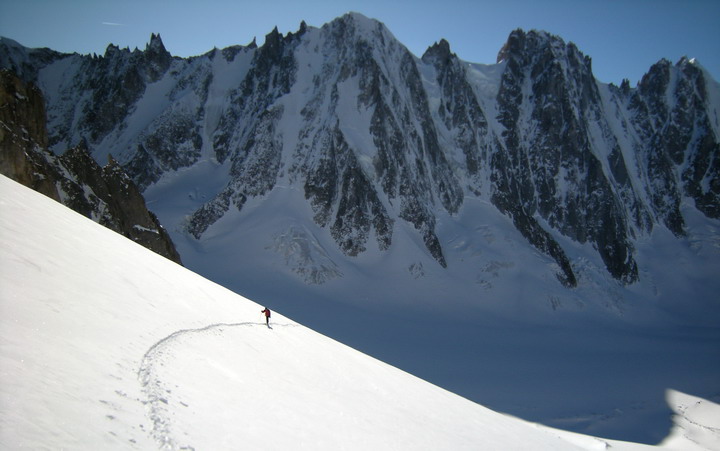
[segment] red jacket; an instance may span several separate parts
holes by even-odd
[[[266,317],[270,317],[271,315],[270,309],[266,308],[260,313],[264,313]]]

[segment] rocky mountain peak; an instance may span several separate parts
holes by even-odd
[[[158,81],[168,69],[172,61],[172,56],[166,49],[159,34],[155,34],[153,33],[149,42],[146,46],[143,56],[145,68],[145,72],[151,82]]]
[[[643,76],[638,84],[638,88],[641,92],[646,93],[652,92],[657,93],[663,92],[667,88],[670,78],[670,71],[672,67],[672,63],[668,60],[663,58],[652,66],[647,73]]]
[[[146,45],[145,52],[149,52],[159,54],[167,52],[164,45],[162,40],[160,34],[151,33],[150,41]]]
[[[501,63],[506,61],[513,55],[518,53],[523,46],[523,42],[525,39],[526,33],[521,29],[517,29],[511,32],[506,42],[503,46],[498,53],[496,60],[497,63]]]
[[[145,58],[163,65],[167,65],[172,58],[171,54],[166,49],[159,33],[158,34],[152,33],[150,40],[146,45],[145,52]]]
[[[498,118],[507,130],[503,135],[507,156],[497,155],[493,177],[499,188],[494,194],[495,203],[515,221],[516,227],[537,247],[553,257],[563,270],[562,280],[570,286],[574,286],[576,277],[563,250],[536,220],[539,216],[553,228],[581,243],[588,241],[595,244],[608,269],[614,277],[627,283],[637,280],[638,272],[629,238],[630,228],[621,200],[613,190],[611,176],[603,173],[602,164],[596,144],[589,127],[599,118],[609,146],[616,147],[600,109],[602,101],[596,81],[592,74],[590,60],[582,55],[572,43],[567,44],[560,38],[545,32],[515,30],[510,36],[500,55],[500,59],[507,62],[497,99],[500,113]],[[605,196],[595,196],[602,191]]]
[[[627,97],[630,93],[631,88],[629,79],[625,78],[624,78],[621,83],[620,87],[620,91],[624,97]]]
[[[276,26],[272,31],[265,36],[265,41],[257,54],[258,64],[263,66],[267,65],[267,70],[271,70],[270,66],[277,65],[284,65],[289,63],[290,56],[289,49],[294,46],[298,39],[305,31],[294,34],[290,32],[285,36],[281,34]]]
[[[279,31],[276,25],[270,33],[266,34],[264,43],[262,47],[270,51],[279,48],[283,40],[283,35]]]
[[[535,61],[542,61],[547,62],[555,60],[564,60],[574,67],[582,67],[587,73],[592,74],[591,59],[580,52],[572,42],[567,43],[560,37],[544,31],[532,30],[526,32],[521,29],[516,29],[509,35],[508,39],[499,52],[497,59],[498,63],[510,60],[514,61],[518,64],[525,66]]]
[[[450,51],[450,44],[444,39],[439,40],[441,41],[435,43],[426,50],[422,57],[423,62],[430,63],[430,62],[445,66],[455,54]]]
[[[106,48],[104,55],[104,58],[112,58],[117,56],[123,52],[124,51],[120,49],[120,47],[114,44],[110,43]],[[127,49],[124,50],[127,51]]]

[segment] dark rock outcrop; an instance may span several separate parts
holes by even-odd
[[[593,148],[590,124],[599,120],[602,127],[601,101],[588,58],[583,56],[572,44],[567,45],[557,37],[534,31],[528,33],[518,30],[511,35],[499,58],[507,63],[498,95],[499,121],[507,129],[503,132],[505,157],[495,153],[494,180],[498,188],[493,196],[495,204],[510,214],[529,241],[553,256],[563,269],[566,283],[571,284],[574,277],[567,259],[559,245],[544,232],[533,216],[538,214],[555,229],[581,243],[589,241],[594,244],[612,275],[626,282],[634,282],[638,276],[637,266],[632,255],[633,249],[627,233],[629,229],[621,202]]]
[[[116,161],[112,159],[105,167],[100,167],[91,156],[84,142],[58,157],[47,150],[44,101],[41,92],[32,85],[28,85],[8,70],[1,70],[0,75],[0,121],[4,125],[0,131],[0,172],[18,182],[32,188],[169,259],[181,264],[181,259],[165,229],[161,226],[156,216],[146,208],[144,198],[134,183]]]

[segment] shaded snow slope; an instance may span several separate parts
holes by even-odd
[[[598,449],[609,445],[603,440],[556,431],[498,414],[329,339],[277,313],[273,315],[270,330],[261,322],[260,306],[158,256],[5,177],[0,177],[0,266],[2,270],[0,300],[0,447],[4,449],[155,449],[287,449],[305,446],[314,449],[546,449]],[[641,449],[642,445],[612,442],[617,449]],[[707,420],[700,410],[691,417],[695,422]]]
[[[329,232],[307,220],[309,208],[300,189],[279,185],[262,198],[248,200],[242,211],[232,210],[198,241],[176,229],[169,229],[188,267],[237,292],[275,308],[319,332],[478,403],[524,419],[577,432],[651,444],[659,443],[671,432],[673,411],[665,398],[668,388],[710,399],[720,394],[720,297],[720,265],[717,223],[688,208],[689,236],[681,241],[661,226],[638,244],[637,257],[643,268],[641,282],[624,287],[604,272],[600,258],[592,258],[586,246],[564,241],[578,274],[578,288],[569,291],[556,282],[554,261],[534,250],[491,203],[468,197],[457,216],[444,216],[438,225],[438,235],[447,245],[445,253],[451,272],[437,266],[410,228],[397,223],[393,248],[385,252],[375,248],[349,260],[333,245]],[[168,176],[147,191],[149,203],[165,224],[177,224],[210,189],[215,177],[201,178]],[[208,161],[204,169],[210,174],[221,169]]]

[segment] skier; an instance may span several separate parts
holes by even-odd
[[[260,312],[263,313],[265,315],[266,321],[267,326],[270,327],[269,324],[269,319],[271,315],[271,311],[266,307]]]

